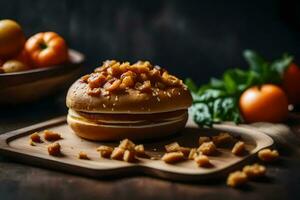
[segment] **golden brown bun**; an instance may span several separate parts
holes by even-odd
[[[117,140],[126,138],[133,139],[146,139],[160,137],[174,133],[185,126],[188,116],[187,108],[192,105],[192,98],[190,93],[187,88],[180,79],[170,74],[164,69],[153,65],[147,61],[142,61],[132,64],[125,62],[121,63],[113,60],[104,62],[102,66],[96,69],[93,73],[83,76],[72,85],[67,93],[66,103],[69,108],[68,121],[69,125],[77,135],[86,139],[102,141],[113,140]]]
[[[113,93],[108,96],[102,96],[96,97],[88,95],[88,85],[78,79],[70,88],[67,94],[66,104],[70,108],[77,111],[81,111],[95,113],[152,113],[167,112],[176,110],[187,109],[192,103],[192,98],[190,92],[184,87],[171,88],[164,90],[160,90],[157,95],[154,96],[152,93],[141,93],[136,90],[129,90],[125,93]]]
[[[175,133],[184,127],[188,118],[188,114],[186,110],[186,113],[179,118],[180,119],[170,121],[153,124],[150,123],[146,125],[134,125],[126,126],[126,124],[114,125],[104,125],[86,121],[75,117],[71,114],[69,114],[67,120],[69,125],[76,134],[81,137],[86,139],[98,141],[106,141],[119,140],[127,138],[134,140],[151,139],[166,136]],[[118,118],[116,114],[116,119]]]

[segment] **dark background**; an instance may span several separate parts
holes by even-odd
[[[84,1],[68,0],[45,0],[41,1],[35,0],[0,0],[0,18],[9,18],[17,20],[22,26],[27,36],[42,31],[54,31],[64,36],[70,47],[83,52],[87,57],[86,67],[87,71],[93,69],[106,59],[117,59],[133,61],[145,59],[168,69],[182,78],[191,77],[199,83],[204,83],[212,76],[219,76],[227,67],[246,67],[242,55],[242,51],[247,48],[256,50],[271,59],[280,56],[283,52],[288,52],[300,58],[300,49],[299,30],[300,26],[299,1],[294,0],[261,0],[235,1],[231,0],[179,1],[160,1],[156,0],[146,1],[106,1],[88,0]]]
[[[0,19],[9,18],[17,20],[22,26],[27,36],[42,31],[54,31],[64,36],[70,47],[83,52],[87,58],[85,66],[86,71],[91,70],[107,59],[117,59],[135,61],[141,59],[146,59],[167,68],[174,73],[182,77],[193,77],[199,84],[208,81],[211,76],[220,76],[223,71],[229,67],[246,67],[242,55],[242,51],[247,48],[257,50],[270,59],[275,58],[286,52],[293,54],[300,62],[300,42],[299,38],[300,26],[300,0],[236,0],[174,1],[139,0],[134,1],[58,0],[0,0]],[[247,200],[274,199],[299,199],[300,167],[299,154],[292,156],[283,153],[279,162],[268,166],[267,179],[261,182],[251,182],[249,188],[244,190],[236,190],[228,188],[222,180],[211,184],[192,184],[172,182],[164,180],[141,176],[109,180],[102,179],[98,180],[20,164],[0,156],[0,199],[35,199],[39,200],[54,199],[157,199],[242,199]],[[66,114],[64,91],[59,97],[53,96],[30,104],[1,108],[0,115],[0,133],[20,128],[58,116]],[[293,129],[300,135],[299,121]]]

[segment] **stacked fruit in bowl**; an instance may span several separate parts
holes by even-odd
[[[36,68],[40,68],[49,67],[62,64],[67,63],[69,59],[68,52],[68,48],[65,41],[61,36],[56,33],[52,32],[44,32],[38,33],[34,35],[27,39],[26,38],[20,25],[16,22],[12,20],[7,19],[0,21],[0,73],[7,73],[18,72],[32,69]]]

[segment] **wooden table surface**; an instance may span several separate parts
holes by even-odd
[[[300,199],[300,156],[292,152],[281,150],[282,156],[278,162],[268,166],[267,178],[258,182],[252,182],[242,189],[234,189],[228,188],[225,184],[225,180],[215,180],[208,183],[187,183],[173,182],[144,176],[108,179],[95,179],[43,169],[22,164],[9,160],[0,156],[0,199],[35,199],[44,200],[49,199],[53,200],[64,199],[119,199],[149,199],[153,200],[166,199],[206,199],[247,199],[251,200],[268,199]],[[21,106],[5,107],[1,108],[0,117],[0,133],[2,133],[19,128],[62,115],[67,111],[64,105],[64,97],[58,98],[50,98],[45,101],[35,103]],[[300,121],[291,121],[289,124],[296,134],[300,135]]]

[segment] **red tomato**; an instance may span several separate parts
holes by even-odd
[[[274,123],[283,121],[287,117],[288,111],[288,100],[283,90],[279,87],[275,85],[269,84],[265,84],[260,87],[256,86],[252,87],[248,89],[242,94],[240,98],[239,103],[240,110],[246,122],[250,123],[263,121],[266,122],[272,122]]]
[[[289,102],[290,103],[296,105],[300,105],[300,68],[296,64],[292,63],[285,72],[283,78],[283,88],[285,91],[287,95]]]
[[[68,48],[66,44],[64,39],[56,33],[52,32],[41,32],[43,33],[38,33],[31,37],[26,41],[25,48],[27,52],[28,52],[33,63],[36,67],[45,67],[52,66],[64,63],[68,61]]]

